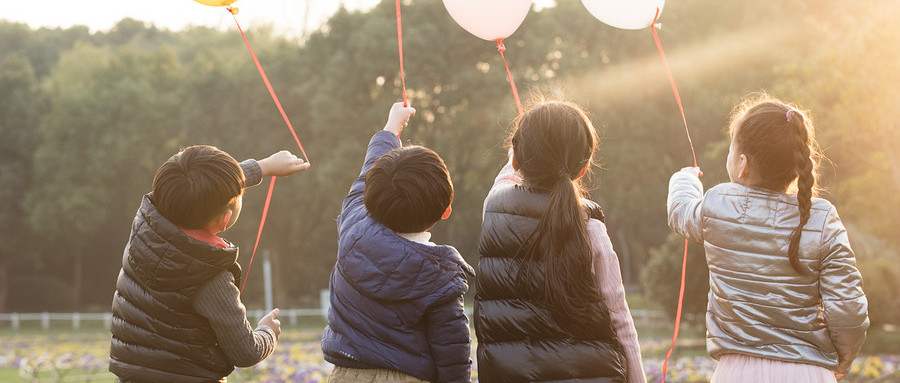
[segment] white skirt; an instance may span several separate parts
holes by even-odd
[[[715,370],[711,379],[711,383],[733,383],[746,382],[769,383],[836,383],[837,381],[833,371],[821,366],[809,364],[788,362],[739,354],[726,354],[720,356]]]

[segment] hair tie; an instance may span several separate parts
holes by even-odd
[[[569,173],[567,167],[564,167],[559,170],[558,177],[561,179],[565,178],[566,179],[570,179]]]
[[[786,113],[786,119],[788,123],[791,123],[792,121],[791,115],[792,109],[788,109]]]

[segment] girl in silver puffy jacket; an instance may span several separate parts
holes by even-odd
[[[816,198],[819,154],[811,121],[805,111],[763,95],[744,102],[735,109],[729,129],[731,140],[726,166],[731,182],[718,185],[704,193],[697,168],[684,168],[670,178],[667,206],[669,226],[686,237],[703,242],[710,273],[710,287],[706,320],[708,353],[718,361],[712,382],[833,382],[844,377],[862,345],[869,322],[861,278],[846,231],[833,205],[825,199]]]

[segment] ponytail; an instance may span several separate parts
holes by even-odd
[[[584,193],[579,180],[580,171],[590,164],[597,141],[592,125],[584,112],[576,105],[563,102],[545,102],[529,110],[520,120],[512,138],[513,151],[526,183],[533,188],[548,193],[548,202],[536,228],[526,240],[519,251],[519,272],[517,276],[517,285],[524,288],[536,279],[534,267],[526,267],[528,263],[543,265],[543,286],[539,286],[542,298],[559,323],[567,327],[584,331],[599,317],[605,315],[599,304],[602,298],[592,272],[592,253],[587,228],[587,215],[580,201]]]
[[[795,128],[798,137],[797,148],[795,153],[796,169],[798,179],[797,184],[798,188],[797,192],[798,206],[800,214],[800,222],[791,234],[788,252],[790,262],[793,269],[801,274],[808,274],[808,270],[803,267],[799,260],[799,246],[803,228],[809,220],[813,192],[816,182],[814,174],[814,163],[812,159],[813,150],[810,149],[808,129],[805,124],[805,120],[802,115],[790,109],[786,113],[788,125]]]
[[[542,216],[537,229],[538,234],[532,251],[536,250],[549,255],[544,257],[543,262],[545,272],[544,295],[550,306],[556,309],[563,317],[570,318],[576,324],[586,324],[596,317],[595,303],[601,298],[591,271],[592,255],[587,230],[584,210],[581,205],[575,182],[567,176],[561,177],[550,193],[548,205]]]

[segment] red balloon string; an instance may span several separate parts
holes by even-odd
[[[402,92],[404,107],[408,107],[407,93],[406,89],[404,68],[403,53],[402,27],[401,12],[401,7],[400,0],[396,0],[396,12],[397,26],[398,44],[399,56],[400,72],[402,87]]]
[[[506,49],[501,39],[497,39],[497,49],[500,54],[505,66],[509,81],[516,104],[519,115],[520,116],[524,115],[523,109],[517,90],[515,83],[507,62],[505,58],[504,53]]]
[[[258,247],[263,229],[265,223],[274,189],[275,183],[277,177],[273,176],[272,175],[264,205],[262,216],[255,242],[251,255],[247,270],[247,274],[244,279],[240,291],[241,296],[249,276],[249,272],[256,252]]]
[[[682,312],[683,300],[685,287],[688,240],[686,237],[685,241],[682,265],[681,277],[676,314],[674,331],[673,335],[672,344],[666,355],[666,356],[662,370],[662,383],[665,383],[665,379],[669,360],[674,350],[679,331]]]
[[[698,166],[693,144],[686,120],[685,114],[681,99],[662,46],[656,30],[656,22],[660,11],[658,7],[653,22],[651,26],[651,30],[657,47],[668,76],[669,81],[682,117],[694,162],[694,167]]]
[[[658,7],[651,27],[653,36],[661,58],[667,73],[671,87],[681,114],[691,151],[694,163],[694,167],[698,167],[696,156],[691,137],[688,127],[682,102],[673,77],[662,46],[656,30],[656,24],[660,11]],[[684,247],[680,284],[672,344],[666,355],[662,370],[662,382],[665,383],[665,379],[668,366],[668,362],[674,350],[680,328],[686,277],[686,267],[688,246],[689,242],[686,237]]]
[[[236,16],[232,14],[232,15],[244,41],[255,64],[271,96],[283,118],[302,154],[305,160],[308,162],[308,158],[298,137],[278,98],[267,76],[260,63],[247,38],[236,18]],[[231,7],[227,8],[231,13]]]
[[[309,162],[308,157],[293,127],[280,102],[270,82],[248,40],[236,17],[235,12],[231,7],[227,7],[228,12],[231,13],[252,58],[258,71],[267,87],[268,91],[291,133],[305,160]],[[262,214],[255,243],[253,249],[244,280],[241,287],[240,291],[241,295],[248,279],[249,279],[250,271],[259,243],[268,212],[274,189],[276,178],[274,175],[271,179]]]

